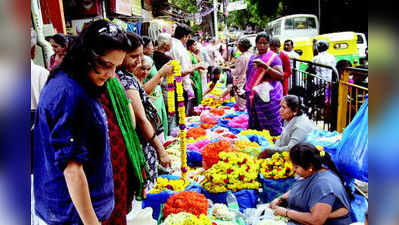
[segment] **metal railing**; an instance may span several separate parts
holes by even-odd
[[[316,63],[309,61],[297,59],[293,59],[293,74],[290,78],[289,83],[289,93],[301,97],[306,109],[306,113],[309,117],[311,119],[317,123],[321,121],[323,129],[332,131],[337,129],[338,95],[338,73],[336,68],[329,66]]]
[[[342,132],[343,130],[351,121],[368,95],[368,82],[366,81],[368,76],[368,69],[352,68],[346,68],[340,76],[341,76],[339,83],[339,92],[338,107],[337,130],[338,132]]]

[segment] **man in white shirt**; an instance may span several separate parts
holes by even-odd
[[[184,24],[179,24],[176,28],[174,35],[172,39],[172,47],[169,53],[169,56],[176,60],[180,63],[182,71],[183,81],[183,86],[188,98],[186,112],[189,116],[193,110],[193,99],[195,98],[194,91],[192,87],[193,83],[189,75],[195,71],[201,69],[206,69],[202,64],[193,65],[185,45],[192,31],[190,27]]]
[[[48,70],[34,63],[33,60],[35,57],[36,48],[37,40],[37,36],[36,31],[31,28],[31,110],[36,110],[37,108],[38,103],[41,89],[43,88],[46,82],[49,72]]]
[[[331,54],[327,52],[328,48],[329,48],[329,44],[327,41],[323,40],[319,40],[317,43],[317,49],[319,53],[318,55],[314,57],[312,61],[319,64],[331,66],[333,68],[337,67],[336,66],[336,61],[335,57]],[[332,78],[332,70],[328,68],[317,66],[316,67],[316,74],[322,78],[330,82],[331,82]]]
[[[289,56],[290,60],[290,64],[292,69],[294,68],[294,61],[291,59],[295,58],[299,60],[300,56],[297,52],[294,51],[293,46],[294,48],[294,43],[292,40],[288,39],[289,40],[285,40],[284,45],[284,52]],[[300,73],[293,71],[293,76],[295,76],[296,84],[297,85],[299,85],[299,81],[301,80]],[[297,62],[295,67],[296,71],[299,71],[300,66],[300,62]],[[289,80],[289,88],[291,88],[293,86],[292,81],[292,77],[290,77]]]

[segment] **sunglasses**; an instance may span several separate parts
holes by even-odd
[[[99,29],[98,28],[97,34],[98,36],[102,36],[103,35],[108,36],[115,37],[117,34],[122,32],[121,28],[117,25],[113,23],[108,23],[106,26]]]

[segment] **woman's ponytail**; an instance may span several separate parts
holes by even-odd
[[[353,200],[354,198],[351,188],[345,184],[345,180],[343,176],[340,173],[336,167],[335,163],[331,160],[331,156],[327,153],[326,152],[322,158],[322,163],[325,165],[338,176],[342,183],[347,193],[350,200]]]

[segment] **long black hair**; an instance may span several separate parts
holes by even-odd
[[[306,170],[313,166],[313,170],[319,170],[323,168],[323,165],[327,166],[329,170],[333,171],[337,175],[341,181],[348,195],[351,200],[353,199],[353,195],[351,189],[345,185],[345,181],[342,175],[340,174],[330,156],[329,153],[325,152],[324,156],[321,156],[320,152],[314,145],[307,143],[301,143],[297,144],[291,148],[290,153],[290,158],[293,164],[299,165]]]
[[[69,48],[65,56],[59,66],[52,70],[47,82],[48,82],[61,70],[67,73],[70,77],[74,79],[90,92],[97,92],[102,90],[103,88],[95,86],[89,79],[88,74],[91,69],[95,69],[96,59],[100,56],[104,56],[108,50],[122,50],[127,52],[129,49],[131,44],[125,33],[116,24],[103,20],[98,20],[91,23],[86,27]]]

